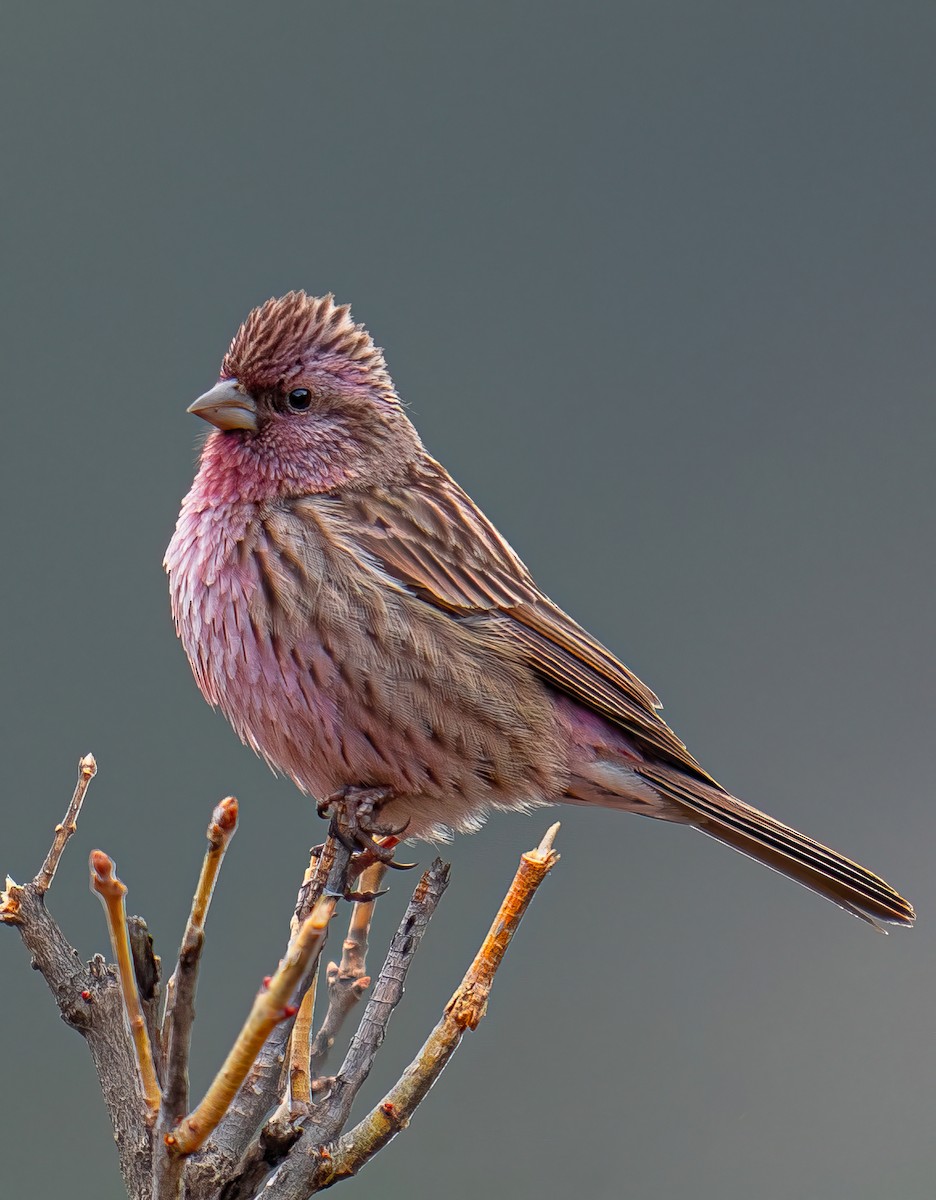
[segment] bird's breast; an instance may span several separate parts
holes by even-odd
[[[385,577],[317,519],[314,504],[240,510],[184,513],[166,557],[177,627],[200,687],[208,701],[224,711],[242,739],[307,791],[320,797],[346,785],[389,786],[398,794],[393,816],[411,820],[412,833],[429,832],[443,825],[470,829],[488,806],[515,807],[561,796],[567,770],[554,710],[546,690],[490,629],[458,620],[427,605]]]

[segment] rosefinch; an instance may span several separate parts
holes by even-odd
[[[911,924],[914,910],[895,890],[868,870],[731,796],[700,766],[663,720],[654,693],[542,592],[506,541],[423,446],[396,394],[381,351],[345,307],[295,291],[250,312],[223,360],[219,382],[188,409],[213,425],[166,556],[175,623],[202,693],[224,712],[241,738],[306,792],[320,798],[342,796],[357,811],[361,831],[405,827],[407,836],[429,839],[477,829],[490,809],[521,809],[556,801],[606,806],[692,826],[793,878],[865,920]]]

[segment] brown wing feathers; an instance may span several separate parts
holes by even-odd
[[[911,924],[914,910],[894,889],[868,870],[729,795],[703,770],[658,713],[659,702],[653,692],[578,624],[540,592],[523,563],[468,498],[437,464],[428,464],[427,475],[406,481],[406,504],[398,502],[392,492],[371,491],[342,498],[342,504],[353,507],[353,540],[389,573],[430,604],[457,615],[488,614],[503,622],[504,629],[522,648],[532,668],[554,687],[619,725],[650,757],[637,770],[657,791],[680,807],[698,829],[800,882],[872,924],[882,921]]]
[[[510,547],[440,467],[441,477],[408,481],[406,505],[396,502],[393,493],[373,490],[343,499],[353,510],[353,539],[390,573],[428,602],[453,613],[495,615],[505,623],[506,632],[523,647],[531,666],[553,685],[620,725],[643,746],[704,781],[715,784],[656,711],[660,703],[649,688],[571,618],[539,591],[528,571]]]

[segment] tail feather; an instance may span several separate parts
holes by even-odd
[[[661,765],[648,765],[637,772],[662,796],[678,805],[689,823],[703,832],[802,884],[872,925],[882,922],[910,926],[915,920],[914,908],[886,882],[862,866],[722,791]]]

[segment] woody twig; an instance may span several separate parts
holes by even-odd
[[[301,1135],[263,1190],[264,1197],[291,1198],[309,1194],[302,1191],[309,1169],[319,1161],[319,1147],[337,1137],[349,1117],[353,1100],[366,1079],[384,1038],[391,1015],[402,996],[407,973],[431,918],[448,883],[449,867],[437,858],[420,880],[395,934],[358,1028],[326,1099],[315,1105]],[[254,1187],[279,1160],[268,1157],[263,1173],[252,1177]],[[250,1189],[233,1193],[239,1200],[254,1194]]]
[[[45,894],[50,887],[63,852],[68,841],[76,831],[78,818],[90,783],[97,771],[97,765],[93,754],[88,754],[80,758],[78,778],[66,815],[62,823],[56,826],[52,845],[40,870],[33,881],[39,895]]]
[[[153,940],[145,920],[141,916],[133,915],[127,918],[129,939],[134,972],[147,1032],[152,1050],[157,1077],[161,1084],[164,1077],[164,1062],[160,1018],[160,997],[161,961],[155,952]]]
[[[162,1035],[166,1053],[166,1075],[163,1101],[164,1119],[170,1124],[184,1114],[188,1106],[188,1065],[199,964],[204,943],[204,927],[208,909],[224,856],[237,827],[238,807],[236,798],[228,796],[214,808],[207,832],[208,844],[174,972],[167,986],[167,996]]]
[[[266,1157],[265,1138],[266,1125],[258,1129],[271,1108],[282,1100],[284,1085],[282,1066],[289,1042],[294,1019],[288,1018],[276,1026],[262,1047],[229,1109],[200,1153],[191,1158],[188,1165],[189,1186],[211,1195],[219,1180],[230,1181],[242,1171],[245,1161],[261,1154]],[[291,936],[295,935],[322,895],[334,864],[336,844],[330,837],[323,846],[314,848],[297,897],[295,908],[290,924]],[[312,962],[296,995],[303,998],[316,976],[317,963]]]
[[[286,1103],[291,1114],[306,1110],[312,1098],[312,1085],[310,1067],[310,1051],[317,987],[316,974],[301,1000],[292,1031],[289,1046],[288,1097]],[[312,852],[304,878],[293,926],[298,926],[298,908],[302,903],[302,896],[313,886],[320,860],[316,847]]]
[[[297,1010],[291,999],[307,968],[321,948],[337,902],[337,896],[322,896],[291,942],[274,975],[265,981],[255,1000],[248,1018],[221,1069],[197,1108],[180,1122],[173,1132],[166,1135],[165,1141],[172,1154],[187,1155],[199,1149],[227,1111],[233,1099],[254,1063],[263,1044],[278,1023],[295,1015]]]
[[[237,827],[238,805],[236,798],[228,796],[215,807],[206,834],[208,843],[174,972],[167,985],[166,1006],[161,1032],[165,1063],[165,1077],[153,1158],[153,1200],[176,1200],[181,1195],[184,1161],[179,1155],[167,1153],[165,1140],[175,1123],[187,1111],[189,1100],[188,1069],[199,965],[204,942],[204,928],[210,902],[225,854]]]
[[[90,854],[91,888],[102,900],[112,947],[116,960],[124,1006],[132,1037],[145,1100],[151,1120],[155,1121],[160,1102],[160,1091],[156,1076],[151,1045],[140,1001],[131,952],[125,905],[126,887],[117,876],[113,860],[101,850],[95,850]]]
[[[423,1100],[458,1047],[466,1030],[476,1028],[486,1011],[493,979],[519,924],[539,886],[560,857],[552,847],[559,825],[551,827],[537,848],[523,855],[513,882],[480,949],[429,1038],[396,1085],[361,1122],[331,1145],[306,1145],[306,1134],[264,1189],[264,1200],[286,1200],[297,1195],[308,1196],[356,1174],[402,1129],[407,1126],[417,1106]]]
[[[120,985],[111,969],[99,955],[84,965],[49,911],[45,900],[65,845],[75,831],[79,811],[97,767],[93,755],[85,755],[78,764],[78,781],[64,821],[55,829],[52,845],[42,867],[31,884],[19,885],[7,877],[5,890],[0,895],[0,922],[17,928],[34,967],[42,974],[64,1021],[86,1039],[113,1127],[122,1175],[129,1195],[141,1194],[148,1182],[152,1130],[148,1123],[151,1113],[144,1100],[134,1050],[126,1022]]]
[[[329,962],[326,969],[326,980],[328,991],[328,1008],[324,1019],[311,1044],[309,1052],[312,1061],[321,1065],[332,1047],[348,1015],[370,985],[371,979],[366,973],[366,959],[370,927],[374,908],[374,898],[354,901],[347,935],[342,945],[342,955],[339,963]],[[386,864],[376,861],[361,874],[358,888],[364,896],[376,896],[387,870]]]

